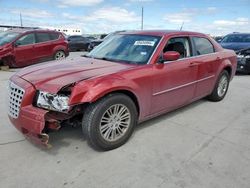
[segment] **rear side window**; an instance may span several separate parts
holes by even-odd
[[[50,39],[53,40],[57,40],[59,38],[59,34],[57,33],[50,33]]]
[[[211,42],[207,39],[202,37],[193,37],[193,41],[195,46],[196,51],[196,55],[201,55],[213,53],[215,52],[214,47]]]
[[[46,42],[51,40],[50,37],[51,36],[47,33],[36,33],[37,41],[37,43]]]

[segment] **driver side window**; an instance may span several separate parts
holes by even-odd
[[[178,38],[173,38],[169,39],[169,40],[163,50],[163,54],[164,53],[168,51],[175,51],[180,53],[180,59],[188,57],[192,56],[191,55],[191,50],[189,40],[187,37],[176,37]]]
[[[32,33],[25,35],[20,38],[16,41],[16,44],[19,46],[33,44],[35,43],[35,37],[33,33]]]

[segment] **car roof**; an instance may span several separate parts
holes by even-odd
[[[160,36],[172,35],[176,34],[191,35],[200,35],[204,36],[204,34],[196,32],[187,31],[171,30],[143,30],[139,31],[135,31],[121,32],[118,34],[132,34],[143,35]]]
[[[36,31],[43,32],[50,32],[61,33],[59,32],[54,30],[44,29],[28,29],[24,28],[26,29],[20,28],[12,28],[14,29],[10,29],[6,31],[10,32],[23,33]]]

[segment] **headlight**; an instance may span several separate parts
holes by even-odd
[[[43,91],[39,91],[39,92],[36,104],[38,105],[36,106],[43,108],[55,111],[64,112],[68,110],[69,110],[68,101],[69,101],[69,97],[64,95],[52,94]]]

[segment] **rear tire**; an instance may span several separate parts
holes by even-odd
[[[64,51],[60,50],[56,52],[54,56],[54,60],[61,60],[66,58],[66,55]]]
[[[116,148],[124,144],[129,139],[133,132],[134,128],[137,123],[138,113],[135,105],[133,101],[127,96],[123,94],[115,93],[117,94],[110,94],[94,103],[90,104],[86,109],[83,117],[82,124],[83,132],[87,139],[90,145],[99,150],[111,150]]]
[[[216,83],[212,93],[208,97],[208,99],[215,102],[220,101],[224,98],[228,90],[230,78],[229,73],[225,70],[221,72]]]

